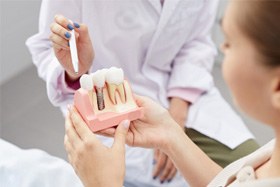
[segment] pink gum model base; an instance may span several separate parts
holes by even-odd
[[[89,92],[88,91],[81,88],[75,92],[74,99],[74,104],[75,106],[86,123],[91,130],[91,131],[95,132],[112,127],[118,125],[121,121],[126,120],[132,121],[137,119],[141,117],[143,115],[142,108],[136,107],[134,108],[120,113],[116,112],[109,112],[99,113],[95,114],[94,109],[94,107],[96,111],[96,106],[92,106]],[[127,94],[132,94],[130,95],[133,99],[132,93],[127,81],[125,81],[127,86],[126,85],[126,89],[129,87],[129,91],[124,92]],[[107,94],[107,90],[104,90],[104,94],[106,92]]]

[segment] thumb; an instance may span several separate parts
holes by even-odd
[[[145,104],[145,100],[146,98],[145,97],[134,94],[135,95],[133,95],[137,105],[140,107],[143,107]]]
[[[125,147],[125,142],[127,133],[129,128],[130,122],[129,120],[125,120],[121,122],[118,126],[115,133],[115,138],[113,146],[113,148],[117,147],[117,149],[123,149],[124,151]]]

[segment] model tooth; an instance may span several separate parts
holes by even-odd
[[[105,85],[105,78],[106,72],[101,70],[100,70],[96,71],[96,72],[92,74],[92,80],[96,88],[97,101],[97,105],[99,110],[103,110],[105,108],[104,99],[103,88]]]
[[[109,83],[108,86],[108,90],[109,96],[113,104],[116,104],[115,91],[117,86],[114,84]]]
[[[106,72],[107,73],[109,69],[105,68],[102,69],[98,71],[101,71],[104,75],[105,76],[106,76]]]
[[[96,71],[96,72],[92,74],[92,79],[93,83],[96,87],[101,88],[105,86],[105,72],[101,71],[103,70],[100,70]]]
[[[124,74],[122,69],[120,68],[113,67],[109,69],[106,74],[106,79],[108,87],[108,90],[109,96],[113,104],[116,104],[116,96],[115,98],[116,90],[117,90],[119,94],[122,101],[123,102],[125,102],[125,93],[123,85],[124,78]]]
[[[106,78],[107,83],[111,84],[110,83],[118,85],[123,83],[124,78],[124,74],[122,69],[121,68],[111,67],[111,68],[107,70],[106,77]]]
[[[82,88],[89,91],[93,89],[93,82],[90,75],[86,74],[83,74],[80,79],[80,83],[81,87]]]
[[[116,88],[119,93],[120,97],[122,102],[125,103],[126,101],[126,97],[125,93],[124,86],[125,85],[121,84],[116,87],[118,88]]]

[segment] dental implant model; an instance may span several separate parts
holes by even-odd
[[[124,103],[126,102],[126,98],[124,88],[124,84],[123,86],[124,80],[124,74],[122,69],[120,68],[112,67],[107,71],[106,75],[107,89],[108,87],[109,96],[113,104],[117,104],[117,97],[116,93],[118,93],[123,104]]]
[[[105,107],[104,98],[103,89],[105,85],[105,77],[107,70],[108,69],[102,69],[104,70],[99,70],[92,74],[91,73],[92,77],[92,80],[95,87],[96,92],[97,96],[97,102],[98,108],[99,110],[103,110]]]
[[[124,79],[124,73],[122,69],[114,67],[111,68],[99,70],[94,73],[90,75],[85,74],[80,78],[81,88],[76,91],[74,95],[74,104],[83,119],[91,130],[95,132],[111,127],[118,125],[121,121],[126,120],[132,121],[137,119],[141,117],[143,112],[142,108],[138,107],[134,99],[133,93],[129,84],[127,80]]]

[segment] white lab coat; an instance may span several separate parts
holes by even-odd
[[[60,107],[65,113],[67,104],[73,102],[73,91],[66,86],[64,79],[64,71],[54,55],[51,43],[48,38],[50,34],[49,26],[53,22],[55,14],[61,14],[78,23],[84,23],[88,25],[90,34],[96,54],[91,71],[96,71],[97,69],[115,66],[123,68],[126,77],[131,83],[132,88],[135,93],[148,96],[168,108],[168,91],[179,88],[202,90],[203,94],[190,108],[186,126],[194,129],[232,148],[236,147],[253,136],[244,125],[241,119],[237,116],[215,88],[211,74],[216,49],[210,37],[211,28],[214,22],[218,0],[165,0],[163,9],[159,0],[117,0],[113,1],[93,0],[43,0],[41,8],[39,33],[28,39],[27,44],[33,57],[33,61],[38,69],[39,76],[46,81],[48,97],[53,104]],[[137,148],[127,148],[126,160],[127,168],[126,177],[128,186],[158,186],[160,181],[152,179],[153,159],[153,154],[152,150]],[[186,186],[184,181],[178,174],[175,179],[163,186]],[[112,140],[101,137],[104,143],[110,145]]]

